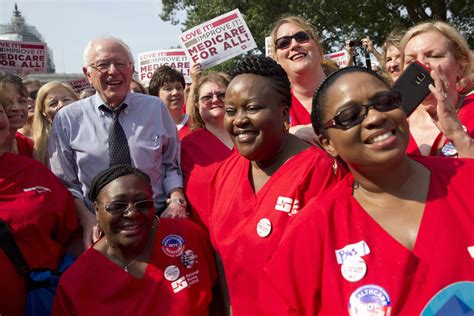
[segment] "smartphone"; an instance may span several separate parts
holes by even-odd
[[[429,69],[418,61],[414,61],[408,65],[393,85],[391,90],[400,94],[402,101],[402,107],[408,117],[426,97],[430,94],[429,85],[434,83],[433,79],[431,78]]]

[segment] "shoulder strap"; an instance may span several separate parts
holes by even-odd
[[[4,221],[0,219],[0,247],[4,252],[13,264],[20,275],[24,275],[30,271],[30,270],[21,253],[12,235],[8,226]]]

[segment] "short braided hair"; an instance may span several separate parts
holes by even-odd
[[[325,112],[328,106],[327,102],[328,94],[327,92],[332,85],[337,79],[343,75],[348,73],[359,72],[363,72],[371,75],[375,77],[385,84],[389,89],[390,87],[386,80],[375,72],[368,69],[365,67],[353,66],[351,67],[346,67],[338,70],[334,72],[325,78],[315,93],[312,102],[311,120],[312,124],[314,130],[317,135],[322,135],[324,132],[324,122],[323,120]]]
[[[114,180],[120,177],[132,174],[145,180],[147,184],[151,186],[151,180],[149,176],[145,173],[139,169],[126,164],[122,164],[113,166],[102,171],[94,177],[90,189],[88,193],[88,198],[92,201],[96,201],[97,198],[102,189],[108,184]]]
[[[283,103],[289,107],[290,107],[292,102],[291,91],[291,85],[286,73],[281,66],[272,59],[272,58],[260,56],[252,56],[243,58],[237,63],[231,76],[234,78],[239,75],[244,74],[253,74],[265,77],[272,81],[274,89],[281,95]]]

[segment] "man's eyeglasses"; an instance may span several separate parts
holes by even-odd
[[[301,31],[296,33],[291,36],[284,36],[279,38],[275,41],[275,45],[276,49],[285,49],[289,47],[292,41],[294,38],[296,42],[301,44],[304,43],[308,42],[310,39],[310,37],[308,33],[304,31]]]
[[[102,73],[103,73],[109,70],[112,65],[119,70],[123,70],[129,67],[131,63],[132,62],[124,61],[117,61],[113,62],[99,62],[95,64],[89,64],[89,66],[93,68]]]
[[[149,211],[153,209],[154,207],[154,201],[152,200],[144,200],[133,203],[119,202],[103,203],[99,203],[103,205],[105,210],[112,215],[120,215],[126,212],[132,207],[133,207],[140,212],[144,213]]]
[[[393,110],[401,106],[401,98],[399,94],[394,92],[388,92],[378,96],[368,104],[352,104],[338,111],[332,119],[323,124],[324,129],[335,128],[345,130],[349,129],[361,123],[367,116],[368,112],[371,107],[375,108],[378,112],[385,112]]]
[[[215,93],[207,95],[201,96],[199,99],[202,103],[207,104],[212,101],[214,96],[216,96],[219,101],[223,102],[225,98],[225,92],[221,92],[223,93]]]

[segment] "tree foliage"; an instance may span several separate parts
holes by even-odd
[[[422,21],[434,19],[446,21],[456,27],[468,40],[472,48],[474,41],[474,24],[472,16],[474,9],[474,1],[470,0],[360,0],[353,1],[323,0],[290,0],[284,1],[262,0],[245,0],[241,1],[231,0],[162,0],[163,6],[160,18],[165,21],[169,21],[174,24],[181,24],[185,30],[200,24],[219,15],[236,8],[240,10],[261,51],[264,52],[264,38],[270,34],[273,24],[280,16],[289,14],[302,16],[311,22],[320,32],[326,52],[342,49],[344,40],[350,38],[360,38],[368,36],[377,44],[381,46],[385,38],[392,30],[408,28]],[[186,20],[179,20],[177,12],[186,11]]]

